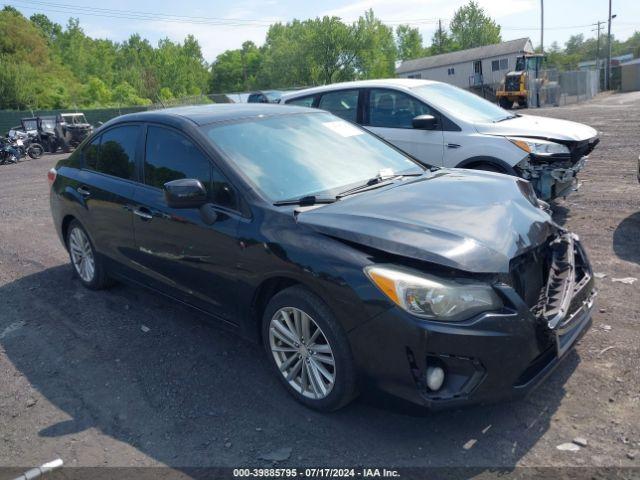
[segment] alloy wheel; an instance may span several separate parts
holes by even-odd
[[[74,227],[70,233],[69,238],[69,248],[73,265],[77,273],[84,282],[89,283],[94,280],[95,272],[95,261],[92,248],[88,238],[84,231],[78,227]]]
[[[336,369],[334,356],[326,336],[317,323],[306,312],[294,307],[284,307],[275,312],[269,326],[269,343],[276,365],[290,386],[300,394],[307,398],[319,400],[327,397],[330,393],[335,382]]]

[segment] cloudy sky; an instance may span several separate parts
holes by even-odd
[[[35,12],[44,13],[57,22],[64,25],[70,16],[78,17],[87,35],[120,41],[128,38],[131,33],[137,32],[154,43],[165,36],[180,41],[190,32],[200,41],[206,61],[213,61],[218,54],[227,49],[239,47],[244,40],[251,40],[259,45],[263,42],[268,25],[275,21],[287,21],[294,18],[303,19],[326,15],[336,15],[347,21],[353,20],[371,7],[378,18],[391,25],[407,23],[419,28],[426,41],[430,40],[440,18],[446,23],[466,0],[325,0],[321,2],[298,0],[241,0],[233,1],[211,0],[137,0],[105,0],[89,3],[76,0],[0,0],[0,4],[11,4],[28,16]],[[556,40],[562,45],[572,34],[583,33],[586,37],[594,35],[592,23],[608,18],[608,0],[546,0],[545,5],[545,46]],[[502,26],[502,35],[505,40],[529,36],[538,45],[540,37],[540,0],[479,0],[480,5]],[[640,28],[640,0],[613,0],[613,13],[618,15],[613,22],[612,32],[617,38],[624,39]]]

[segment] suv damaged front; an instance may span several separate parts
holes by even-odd
[[[528,181],[494,173],[439,170],[427,175],[318,208],[302,209],[297,216],[298,223],[368,254],[369,263],[362,268],[372,288],[357,286],[361,296],[381,309],[372,319],[349,333],[353,351],[370,384],[397,397],[435,409],[478,403],[487,403],[522,396],[535,387],[555,368],[590,325],[596,295],[592,270],[578,237],[554,223],[538,203]]]
[[[513,168],[519,176],[531,182],[540,198],[544,200],[549,200],[559,197],[565,197],[572,191],[579,187],[577,175],[584,166],[588,156],[599,142],[597,137],[579,141],[551,141],[539,138],[517,137],[508,137],[509,141],[529,154]]]
[[[566,120],[528,115],[517,114],[509,116],[498,122],[492,123],[479,123],[475,125],[479,133],[492,136],[499,136],[510,142],[512,150],[522,157],[512,166],[517,174],[531,182],[539,198],[547,202],[558,197],[566,197],[572,190],[576,190],[579,185],[577,176],[586,163],[588,156],[599,143],[598,132],[590,126]]]

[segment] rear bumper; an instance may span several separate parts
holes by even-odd
[[[396,307],[389,310],[351,332],[350,337],[353,353],[362,376],[364,385],[430,409],[443,409],[474,404],[492,403],[522,397],[539,385],[562,361],[590,326],[596,295],[591,271],[574,287],[566,313],[554,328],[530,310],[513,288],[505,284],[497,285],[496,289],[507,306],[503,312],[483,314],[464,322],[448,323],[419,320]],[[437,392],[430,391],[426,384],[427,367],[440,366],[445,372],[445,382]]]

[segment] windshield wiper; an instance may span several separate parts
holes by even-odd
[[[274,203],[275,206],[293,205],[307,206],[311,206],[317,204],[326,204],[333,203],[339,199],[336,197],[324,197],[312,195],[308,195],[302,197],[283,200],[275,202]]]
[[[338,194],[336,198],[339,199],[349,195],[365,191],[372,189],[380,188],[390,184],[392,180],[395,180],[402,177],[415,176],[420,176],[424,173],[414,173],[412,174],[398,174],[390,176],[377,176],[370,179],[363,184],[352,188],[342,192]]]

